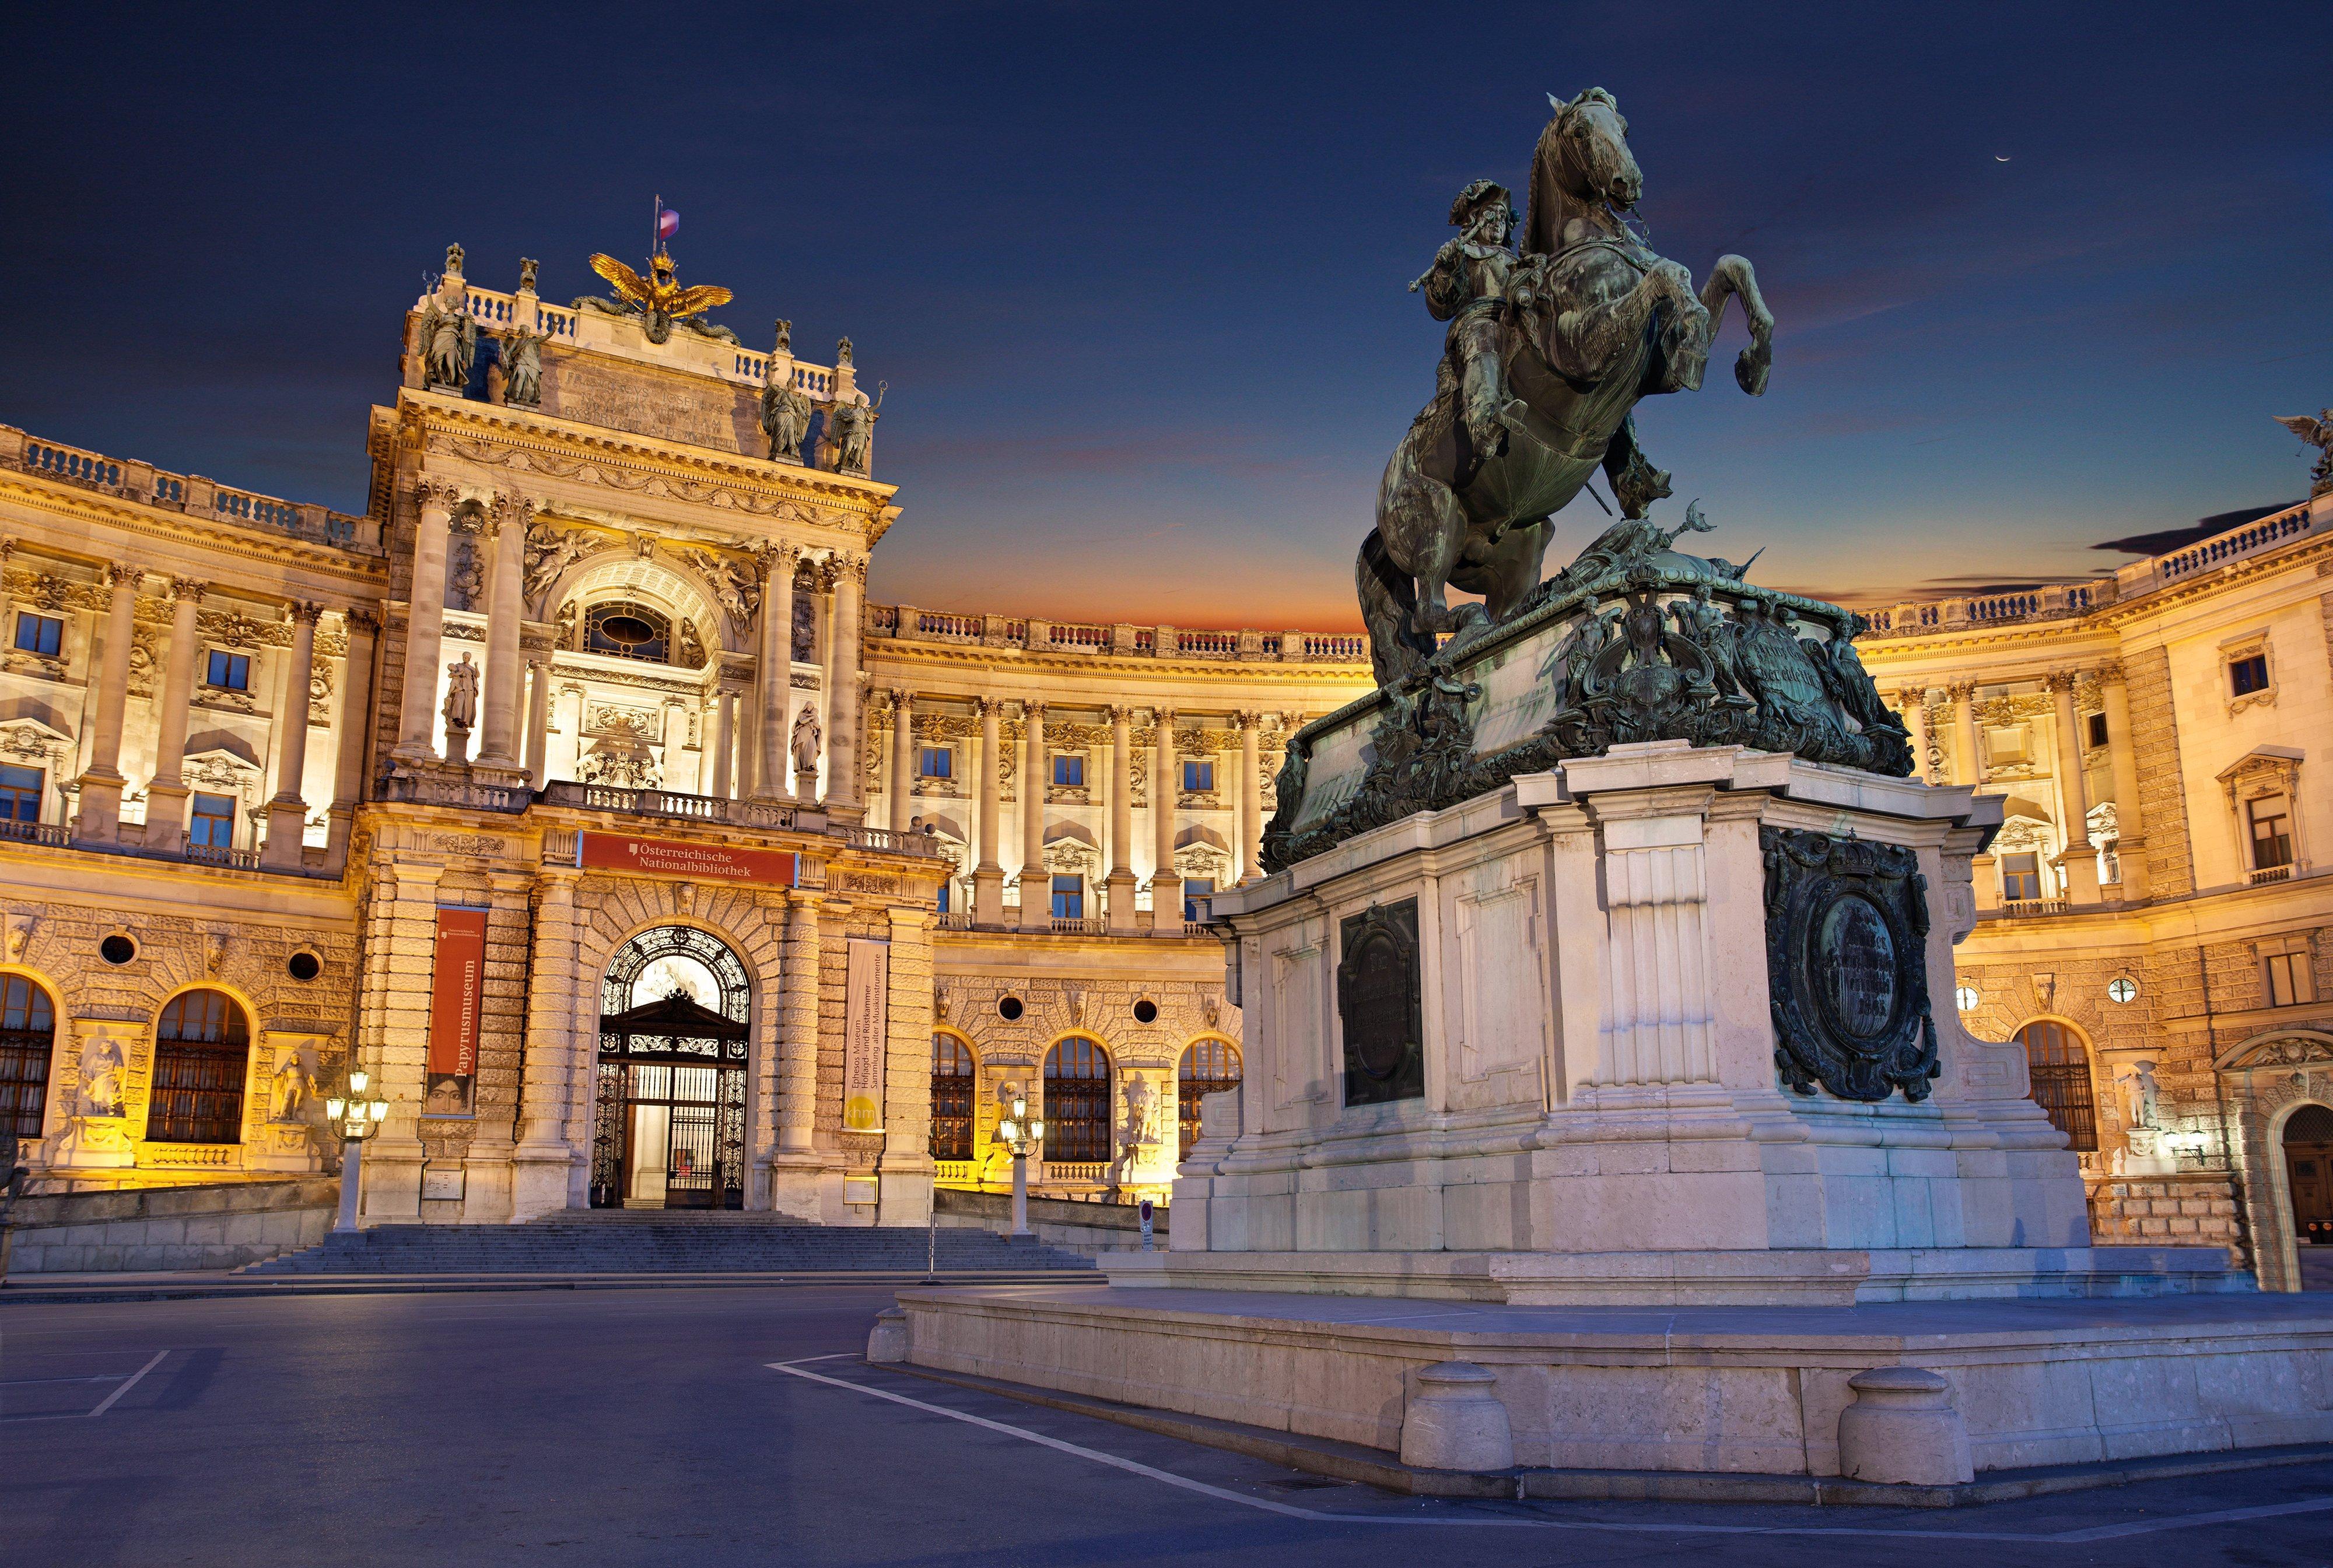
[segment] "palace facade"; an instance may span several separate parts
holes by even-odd
[[[1037,1190],[1163,1197],[1205,1095],[1239,1083],[1241,1034],[1205,896],[1252,875],[1284,737],[1371,686],[1365,639],[1354,635],[1058,622],[867,603],[867,567],[899,509],[875,465],[847,339],[830,365],[747,349],[725,334],[471,285],[455,256],[440,286],[405,312],[403,385],[369,419],[369,509],[350,517],[0,428],[0,1096],[39,1190],[245,1180],[335,1167],[321,1100],[361,1066],[390,1107],[362,1168],[366,1222],[519,1220],[571,1206],[772,1208],[830,1223],[921,1223],[933,1185],[1003,1185],[996,1106],[1018,1090],[1048,1121]],[[2078,588],[1892,608],[1861,644],[1870,672],[1909,717],[1925,776],[2007,796],[2008,824],[1978,867],[1979,923],[1961,949],[1959,1002],[1974,1033],[2026,1044],[2037,1095],[2084,1156],[2101,1237],[2223,1241],[2289,1287],[2333,1142],[2333,887],[2309,858],[2333,807],[2320,751],[2333,730],[2333,496]],[[813,411],[803,447],[772,456],[762,410],[789,388]],[[463,313],[480,350],[448,379],[429,335]]]

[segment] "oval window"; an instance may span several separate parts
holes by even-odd
[[[117,965],[125,964],[136,957],[137,948],[135,942],[127,935],[117,933],[105,937],[100,946],[101,955],[108,963]]]
[[[1159,1014],[1156,1002],[1145,998],[1135,1004],[1132,1011],[1137,1021],[1143,1024],[1154,1023]]]
[[[1001,999],[997,1005],[998,1015],[1007,1021],[1018,1021],[1023,1015],[1023,1005],[1018,997],[1009,995]]]
[[[287,963],[287,970],[294,980],[303,982],[313,981],[321,972],[321,961],[315,953],[303,951],[293,954]]]

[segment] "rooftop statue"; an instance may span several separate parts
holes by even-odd
[[[691,319],[733,300],[730,289],[710,285],[678,286],[676,264],[669,253],[660,249],[649,258],[649,276],[644,279],[626,264],[601,253],[589,258],[592,270],[613,286],[619,300],[584,295],[573,301],[571,308],[640,318],[649,341],[661,344],[667,340],[675,324],[733,343],[738,340],[732,330]]]
[[[2305,443],[2319,449],[2319,457],[2311,472],[2314,486],[2319,489],[2333,485],[2333,408],[2326,408],[2317,416],[2275,416],[2277,421]]]
[[[1417,282],[1435,319],[1451,320],[1435,394],[1391,455],[1380,487],[1377,521],[1357,559],[1357,582],[1378,680],[1386,684],[1420,669],[1445,632],[1462,643],[1515,616],[1539,586],[1552,514],[1571,502],[1601,466],[1630,521],[1668,492],[1667,480],[1640,452],[1629,413],[1642,397],[1700,387],[1714,332],[1729,296],[1740,298],[1752,339],[1736,361],[1736,382],[1751,396],[1763,392],[1770,364],[1772,324],[1747,260],[1723,255],[1698,296],[1685,268],[1657,254],[1624,219],[1642,196],[1642,177],[1626,141],[1627,124],[1610,93],[1593,87],[1554,109],[1536,148],[1521,255],[1506,250],[1513,215],[1504,189],[1486,180],[1472,183],[1455,202],[1450,221],[1462,230]],[[1450,607],[1449,588],[1484,596],[1486,606]]]
[[[466,289],[458,272],[450,271],[429,297],[421,320],[418,345],[423,363],[425,387],[463,393],[467,387],[476,349],[478,327],[468,308]]]

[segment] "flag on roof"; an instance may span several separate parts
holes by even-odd
[[[657,221],[657,237],[660,240],[668,240],[677,231],[679,220],[677,211],[659,206]]]

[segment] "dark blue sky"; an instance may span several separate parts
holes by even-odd
[[[1698,276],[1726,249],[1754,261],[1780,323],[1770,393],[1752,401],[1731,385],[1732,321],[1704,391],[1645,405],[1642,440],[1721,530],[1709,547],[1737,559],[1765,544],[1761,581],[1858,596],[2100,570],[2124,559],[2089,545],[2302,493],[2306,454],[2269,416],[2333,403],[2333,333],[2324,285],[2333,234],[2333,53],[2325,6],[1158,6],[874,4],[808,7],[23,9],[0,70],[9,328],[0,363],[0,418],[42,435],[299,499],[362,506],[364,408],[393,395],[399,315],[454,239],[482,285],[513,287],[520,254],[541,258],[546,297],[595,291],[590,251],[638,260],[651,195],[679,209],[682,280],[734,288],[724,319],[756,347],[784,313],[806,358],[850,333],[865,378],[890,382],[877,459],[907,510],[878,556],[872,592],[929,606],[1208,625],[1349,625],[1351,564],[1387,453],[1430,388],[1442,333],[1402,285],[1430,260],[1455,188],[1482,174],[1521,187],[1550,92],[1607,86],[1629,117],[1655,244]],[[1565,513],[1560,560],[1602,525],[1586,500]]]

